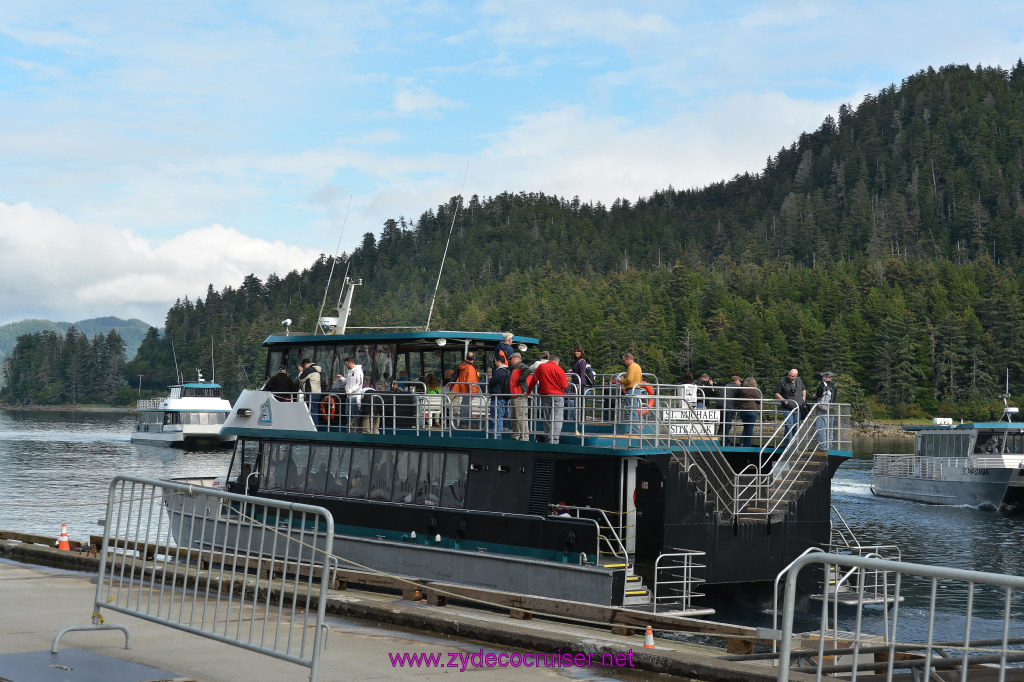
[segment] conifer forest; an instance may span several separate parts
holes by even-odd
[[[653,190],[651,195],[605,205],[528,191],[455,198],[413,219],[397,216],[337,260],[323,256],[304,270],[260,279],[252,274],[235,286],[181,297],[167,313],[163,331],[151,329],[131,362],[116,338],[46,332],[22,336],[2,367],[5,378],[0,400],[9,403],[114,403],[162,393],[175,377],[175,360],[189,379],[200,366],[209,378],[212,356],[227,397],[264,382],[266,366],[261,342],[291,317],[293,332],[313,331],[333,266],[324,315],[333,315],[344,272],[365,282],[356,292],[350,326],[425,325],[448,235],[451,239],[430,328],[512,332],[541,339],[541,347],[567,356],[581,344],[598,372],[619,371],[625,350],[663,382],[679,381],[686,372],[708,372],[718,384],[736,373],[770,388],[791,367],[799,368],[811,392],[822,370],[836,372],[841,401],[854,403],[855,418],[900,418],[938,415],[978,419],[998,413],[1008,371],[1011,395],[1024,392],[1024,92],[1024,62],[1010,68],[951,66],[924,70],[848,106],[767,159],[763,169],[701,188]]]

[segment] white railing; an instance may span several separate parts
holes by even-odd
[[[73,631],[119,629],[125,633],[127,647],[131,642],[127,626],[104,624],[101,610],[128,615],[309,667],[311,682],[316,682],[323,637],[329,573],[333,568],[334,519],[323,507],[239,495],[201,486],[118,475],[110,484],[91,625],[75,625],[63,628],[53,639],[51,651],[57,653],[61,638]]]
[[[1019,602],[1024,590],[1024,577],[917,564],[875,558],[813,552],[797,559],[788,575],[784,600],[778,680],[789,681],[791,671],[816,674],[819,680],[824,674],[862,675],[879,674],[886,680],[896,679],[896,671],[910,671],[913,679],[967,679],[988,672],[991,679],[1005,680],[1012,663],[1024,662],[1024,640],[1019,629]],[[870,603],[862,597],[852,605],[853,631],[839,631],[838,620],[829,613],[839,606],[823,598],[817,632],[799,637],[814,644],[801,650],[793,634],[800,571],[809,566],[821,566],[826,575],[873,571],[892,576],[891,626],[886,620],[886,633],[868,633],[866,623],[872,622],[864,608]],[[965,623],[954,639],[935,634],[939,625],[948,631],[957,631],[949,626],[951,607],[963,609],[956,621]],[[975,611],[975,604],[985,602],[1000,615],[982,617]],[[943,598],[943,610],[938,609],[940,593]]]

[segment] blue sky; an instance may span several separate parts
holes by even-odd
[[[0,160],[0,323],[32,316],[68,320],[100,315],[136,316],[158,325],[176,297],[201,295],[208,285],[236,285],[251,271],[261,277],[309,265],[318,253],[351,248],[390,217],[414,219],[464,189],[464,195],[533,191],[604,202],[647,195],[664,187],[698,187],[763,167],[766,158],[838,109],[928,66],[961,63],[1010,66],[1023,55],[1024,13],[1011,2],[700,2],[399,2],[207,2],[147,3],[5,2],[0,13]]]

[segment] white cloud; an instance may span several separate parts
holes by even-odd
[[[405,115],[439,110],[456,108],[464,105],[465,103],[440,96],[425,86],[403,86],[395,95],[395,107],[398,112]]]
[[[189,230],[159,243],[106,225],[79,223],[55,211],[33,207],[26,203],[11,205],[0,203],[0,266],[4,284],[0,293],[0,323],[31,317],[41,317],[66,321],[104,315],[135,316],[161,327],[167,310],[177,298],[204,296],[209,283],[219,290],[225,286],[237,287],[246,275],[253,273],[264,280],[269,273],[283,274],[312,265],[319,252],[241,235],[235,228],[216,225]]]

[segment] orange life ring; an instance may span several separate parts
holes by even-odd
[[[643,409],[643,416],[648,416],[650,409],[654,408],[655,404],[654,391],[653,387],[647,381],[641,381],[635,388],[642,388],[650,396],[647,400],[647,409]],[[623,389],[624,393],[625,389]]]
[[[326,395],[320,400],[319,412],[321,416],[327,418],[328,422],[337,416],[340,405],[340,399],[333,395]]]

